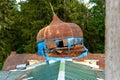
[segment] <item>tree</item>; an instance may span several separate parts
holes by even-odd
[[[96,5],[94,6],[90,9],[89,10],[89,11],[86,18],[87,19],[85,23],[87,24],[84,24],[85,26],[83,30],[84,30],[85,38],[85,43],[90,52],[95,53],[104,53],[104,39],[105,31],[104,33],[105,29],[105,24],[104,26],[105,20],[104,22],[105,14],[105,0],[90,0],[90,4],[91,3]]]
[[[3,62],[5,59],[9,54],[12,48],[11,44],[13,39],[12,30],[11,31],[11,26],[14,22],[12,19],[13,13],[12,13],[14,6],[14,2],[15,4],[14,0],[1,0],[0,3],[0,62]]]
[[[50,23],[50,11],[51,11],[48,6],[50,4],[43,0],[40,1],[40,0],[33,1],[35,0],[28,0],[28,2],[22,2],[20,3],[21,7],[21,10],[16,17],[17,17],[16,20],[15,24],[14,24],[17,28],[19,25],[19,29],[20,33],[21,33],[23,34],[19,35],[20,41],[21,39],[21,44],[18,45],[20,46],[16,48],[17,52],[24,53],[22,52],[31,53],[35,53],[37,51],[36,48],[37,44],[36,43],[36,38],[38,31],[46,25]]]
[[[120,61],[120,34],[119,36],[120,32],[120,8],[119,10],[120,5],[120,1],[119,0],[113,1],[115,0],[106,0],[106,24],[105,39],[105,47],[106,59],[105,63],[106,65],[105,71],[106,69],[105,74],[105,80],[119,80],[120,78],[120,69],[119,71],[120,63],[119,65]]]

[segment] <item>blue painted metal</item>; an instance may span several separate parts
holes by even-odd
[[[57,48],[59,44],[59,41],[57,39],[56,42]]]
[[[73,39],[75,38],[68,38],[68,49],[70,49],[71,48],[73,44]]]
[[[85,56],[87,56],[88,52],[88,50],[84,45],[85,52],[84,52],[80,55],[77,57],[75,58],[81,58]]]
[[[56,50],[58,45],[59,45],[59,40],[62,40],[60,39],[56,39],[46,40],[45,42],[45,40],[38,43],[38,54],[43,57],[46,58],[47,61],[52,60],[58,61],[62,59],[66,59],[64,60],[76,58],[81,58],[85,56],[87,56],[88,50],[84,45],[83,38],[84,37],[69,37],[67,38],[61,39],[63,40],[67,39],[68,41],[68,52],[70,52],[70,48],[75,45],[79,45],[82,44],[84,46],[85,52],[84,52],[80,55],[79,56],[70,58],[70,57],[61,58],[55,57],[51,57],[47,56],[48,52],[52,52],[54,50],[48,50],[46,46],[46,41],[49,41],[56,42]]]
[[[41,56],[45,57],[46,56],[44,51],[46,50],[46,45],[45,41],[41,41],[43,42],[39,42],[38,45],[38,54]]]

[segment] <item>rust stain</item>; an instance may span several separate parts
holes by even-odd
[[[21,64],[27,64],[27,60],[40,60],[44,61],[46,60],[42,57],[36,54],[18,54],[15,52],[11,52],[10,57],[9,55],[5,62],[2,70],[10,70],[15,69],[16,65]],[[102,70],[103,69],[105,68],[105,54],[93,54],[89,53],[88,56],[84,57],[80,59],[76,59],[76,61],[80,61],[89,60],[87,59],[92,60],[99,60],[98,64]],[[52,54],[54,53],[48,55],[51,56],[55,56],[59,57],[61,52],[62,56],[60,57],[63,57],[67,55],[62,52],[64,51],[56,51],[59,53]],[[76,56],[77,53],[71,52],[73,53],[69,56]],[[78,45],[76,48],[77,51],[78,47]],[[83,47],[81,46],[80,46],[81,48]]]
[[[60,38],[71,37],[76,36],[74,37],[79,36],[83,36],[83,33],[80,27],[77,25],[73,23],[68,23],[64,22],[58,18],[56,14],[53,16],[53,19],[49,25],[43,29],[40,30],[37,36],[37,42],[39,42],[43,40],[50,39]]]

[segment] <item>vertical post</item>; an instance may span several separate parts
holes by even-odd
[[[119,80],[120,78],[120,0],[106,0],[106,23],[105,38],[105,50],[106,56],[105,65],[106,63],[105,70],[105,80]]]

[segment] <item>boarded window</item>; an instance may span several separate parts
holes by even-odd
[[[46,42],[46,45],[48,49],[52,49],[56,48],[56,43],[54,42]]]
[[[63,40],[63,42],[64,46],[68,46],[68,40]]]
[[[83,41],[79,38],[75,38],[73,42],[74,42],[74,45],[80,45],[82,42]]]

